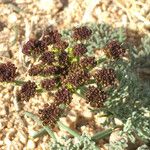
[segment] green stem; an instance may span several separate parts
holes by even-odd
[[[48,133],[52,138],[54,141],[57,141],[53,131],[48,127],[50,126],[43,126],[43,127]]]
[[[65,130],[69,133],[75,137],[80,137],[80,135],[76,132],[71,129],[62,123],[63,122],[58,121],[57,123],[60,129],[61,128]]]
[[[79,88],[78,86],[78,92],[81,96],[82,94],[84,98],[84,93],[85,93],[87,89],[88,88],[84,86],[80,86]]]
[[[97,65],[98,65],[103,62],[107,60],[106,56],[105,58],[101,58],[97,60]]]
[[[49,126],[45,126],[43,125],[41,120],[35,115],[29,112],[25,112],[25,115],[31,118],[38,123],[38,124],[43,126],[43,127],[48,133],[52,138],[55,142],[56,140],[56,138],[53,131],[51,130]]]
[[[23,84],[24,83],[26,82],[19,80],[15,80],[14,83],[19,86]]]
[[[41,129],[39,129],[41,130],[32,135],[32,138],[35,138],[40,137],[47,133],[47,131],[43,128]]]
[[[78,64],[80,61],[80,57],[78,55],[77,60]]]
[[[36,92],[41,93],[46,92],[46,90],[42,89],[37,89]]]
[[[75,94],[84,99],[86,98],[78,92],[75,92]]]
[[[102,139],[108,136],[112,133],[113,129],[109,129],[104,131],[99,132],[92,136],[92,140],[95,140],[93,141],[97,140]]]

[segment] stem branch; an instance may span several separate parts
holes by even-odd
[[[53,131],[51,130],[49,126],[45,126],[43,125],[41,120],[35,115],[30,112],[25,112],[25,115],[31,118],[38,123],[38,124],[43,126],[43,127],[48,133],[52,138],[55,142],[56,140],[56,138]]]
[[[48,132],[44,129],[46,128],[41,128],[43,129],[39,129],[41,130],[32,135],[32,138],[36,138],[42,136]]]
[[[107,130],[99,132],[92,136],[92,140],[96,141],[97,140],[102,139],[108,136],[112,133],[113,130],[111,129],[107,129]]]
[[[69,133],[75,137],[80,137],[80,135],[76,132],[71,129],[62,123],[63,122],[58,121],[57,123],[60,129],[61,128],[65,130]]]

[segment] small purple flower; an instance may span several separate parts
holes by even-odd
[[[21,86],[21,89],[18,93],[18,97],[20,100],[21,101],[29,101],[30,98],[35,96],[37,85],[36,86],[35,82],[31,82],[30,80],[26,82]]]
[[[64,88],[59,89],[55,94],[55,103],[58,104],[69,104],[71,102],[72,98],[72,94],[68,89],[64,87]]]
[[[8,63],[4,63],[0,64],[0,82],[9,82],[14,81],[14,80],[16,76],[16,69],[17,69],[14,64],[10,63],[12,62],[6,62]]]
[[[98,88],[93,86],[89,86],[85,94],[87,102],[89,102],[92,107],[102,107],[103,105],[103,104],[107,98],[107,94],[103,91],[99,89]]]
[[[45,79],[41,81],[41,87],[48,91],[49,91],[56,87],[56,80],[54,79]]]
[[[107,69],[104,68],[100,70],[97,70],[94,76],[96,80],[97,83],[101,83],[103,86],[114,85],[116,80],[116,75],[114,69],[111,68]]]
[[[49,104],[45,104],[43,109],[39,109],[38,114],[39,112],[39,116],[43,123],[43,125],[49,125],[53,128],[58,120],[61,116],[63,112],[62,109],[59,108],[58,105],[57,105],[54,103],[50,105]]]
[[[73,51],[74,49],[73,54],[76,56],[80,56],[84,55],[87,51],[87,50],[84,44],[80,43],[82,44],[78,44],[74,46]]]
[[[51,64],[55,61],[55,57],[54,52],[46,51],[48,52],[44,52],[40,58],[41,61],[45,64]]]
[[[125,49],[122,48],[120,43],[114,40],[112,41],[111,42],[107,44],[106,49],[105,47],[104,51],[108,57],[113,57],[111,58],[117,59],[121,57],[125,54]]]
[[[42,53],[46,50],[47,50],[47,47],[43,41],[38,40],[34,39],[30,39],[28,42],[23,45],[23,47],[22,52],[26,55],[30,56],[34,55],[38,55]]]
[[[91,36],[92,32],[92,30],[85,26],[81,26],[83,27],[74,28],[73,31],[72,37],[76,40],[83,40],[87,39]]]

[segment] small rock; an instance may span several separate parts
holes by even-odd
[[[11,13],[8,17],[8,21],[9,23],[14,24],[17,20],[17,18],[16,13]]]
[[[103,146],[105,150],[109,150],[109,145],[107,143],[103,145]]]
[[[88,135],[92,136],[94,131],[93,130],[93,129],[88,126],[81,126],[81,129],[82,133],[88,134]]]
[[[128,139],[124,136],[118,134],[121,134],[119,133],[120,131],[121,130],[117,129],[113,132],[112,132],[109,138],[109,142],[112,143],[122,140],[126,140]]]
[[[6,121],[1,121],[0,119],[0,131],[7,125]]]
[[[27,142],[27,138],[26,134],[22,131],[19,131],[18,134],[20,142],[23,142],[21,143],[26,144]]]
[[[43,137],[43,142],[45,143],[49,140],[49,136],[47,135]]]
[[[12,143],[7,137],[6,139],[5,137],[4,142],[8,147],[9,144],[9,147]]]
[[[4,142],[0,140],[0,145],[1,147],[4,143]]]
[[[31,128],[32,129],[28,129],[29,136],[31,137],[38,131],[36,131]]]
[[[95,121],[97,126],[100,127],[101,125],[102,124],[106,122],[108,118],[106,117],[100,117],[97,115],[95,115]]]
[[[120,120],[116,118],[114,119],[116,124],[117,125],[122,126],[123,124],[124,123]]]
[[[82,116],[88,119],[92,119],[93,115],[91,111],[86,109],[85,109],[82,114]]]
[[[146,29],[150,29],[150,22],[148,22],[144,24],[144,26]]]
[[[71,124],[70,120],[65,117],[61,117],[60,120],[62,123],[68,127],[70,127],[70,122]]]
[[[54,7],[54,3],[53,0],[40,0],[39,3],[39,8],[46,11],[50,10]],[[46,4],[46,5],[45,6],[45,4]]]
[[[77,118],[77,112],[73,110],[71,110],[68,114],[68,116],[67,116],[72,122],[76,122]]]
[[[57,132],[57,136],[56,136],[58,140],[60,137],[71,137],[71,136],[68,132],[63,130],[62,132],[62,130]]]
[[[13,129],[14,123],[15,122],[8,122],[7,125],[8,130],[9,129]]]
[[[10,93],[6,93],[4,96],[5,101],[6,101],[10,100],[11,96],[10,97]]]
[[[6,139],[7,137],[10,141],[15,135],[16,131],[16,129],[12,128],[10,129],[9,130],[6,135]]]
[[[6,111],[5,108],[6,107],[2,108],[1,112],[0,112],[2,116],[5,116],[6,115]]]
[[[0,51],[0,56],[7,57],[7,58],[11,58],[12,56],[12,54],[10,50],[5,50],[7,51]]]
[[[27,145],[27,149],[29,150],[31,150],[35,149],[36,146],[34,141],[30,140],[28,140]]]
[[[45,150],[49,149],[49,145],[47,143],[44,143],[40,144],[39,150],[40,149],[41,150]]]

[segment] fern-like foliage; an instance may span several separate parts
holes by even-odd
[[[140,63],[135,60],[142,60],[144,56],[144,58],[148,58],[149,56],[148,45],[149,40],[144,38],[145,39],[142,39],[143,55],[135,55],[136,49],[129,46],[128,49],[132,59],[128,61],[120,60],[116,62],[111,64],[115,69],[118,73],[118,78],[120,83],[119,88],[118,88],[114,91],[112,91],[111,95],[112,95],[106,103],[107,110],[113,114],[111,115],[123,121],[124,125],[123,132],[128,133],[126,134],[131,135],[133,133],[135,133],[139,135],[143,140],[150,140],[150,91],[150,87],[148,83],[147,82],[143,82],[136,73],[135,68],[139,67]],[[132,141],[133,137],[134,136],[130,136],[131,138]]]
[[[88,45],[89,52],[92,52],[93,49],[100,49],[105,47],[108,42],[112,40],[116,40],[120,42],[121,43],[123,43],[126,39],[125,29],[124,29],[120,27],[121,28],[115,28],[115,29],[110,26],[111,25],[106,24],[102,23],[104,24],[89,24],[89,27],[92,29],[93,33],[91,39],[89,40],[87,45]]]
[[[150,148],[149,146],[148,148],[148,146],[144,144],[144,145],[141,146],[136,149],[139,150],[149,150]]]
[[[50,145],[50,149],[53,150],[99,150],[96,146],[95,142],[90,139],[92,138],[88,136],[84,134],[78,138],[62,138],[63,142],[63,144],[60,142],[55,142],[51,144]]]
[[[128,53],[130,56],[130,60],[122,60],[114,61],[107,63],[105,61],[103,65],[109,66],[107,64],[115,69],[118,74],[119,83],[119,87],[116,89],[110,90],[110,96],[109,100],[105,103],[106,105],[105,113],[109,114],[113,118],[117,118],[123,121],[124,125],[123,132],[128,134],[131,141],[134,141],[133,133],[138,135],[144,140],[150,140],[150,84],[143,82],[139,77],[136,71],[137,67],[145,67],[150,66],[150,37],[146,37],[142,38],[140,47],[136,47],[131,43],[124,45],[124,47],[128,49]],[[122,43],[126,40],[125,29],[121,28],[115,29],[106,24],[87,24],[92,30],[93,33],[90,39],[86,44],[90,53],[88,54],[92,53],[93,49],[100,49],[105,47],[106,43],[110,40],[114,39]],[[63,32],[64,38],[70,36],[67,30]]]
[[[132,49],[131,54],[131,60],[133,64],[137,67],[150,67],[150,37],[148,36],[144,36],[146,37],[141,38],[141,43],[139,47],[137,48]]]
[[[126,40],[126,36],[125,29],[121,27],[119,28],[115,28],[115,29],[109,25],[104,23],[100,24],[97,24],[89,23],[85,25],[88,26],[92,31],[92,35],[88,41],[88,42],[85,43],[87,47],[89,54],[93,53],[93,49],[100,49],[105,47],[108,42],[112,40],[116,40],[120,42],[121,43],[122,43]],[[74,42],[71,37],[71,29],[65,29],[67,30],[63,30],[62,35],[63,33],[63,38],[66,39],[70,39],[69,44],[70,42],[71,46],[75,43]]]

